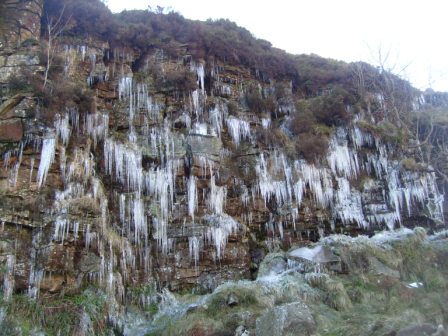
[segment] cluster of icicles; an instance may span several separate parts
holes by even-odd
[[[429,218],[439,223],[443,222],[443,196],[437,190],[435,174],[431,172],[413,172],[400,169],[399,161],[388,161],[388,150],[386,146],[369,134],[361,131],[356,126],[349,130],[340,128],[330,142],[330,147],[326,158],[328,167],[322,166],[318,167],[303,160],[290,161],[280,152],[276,151],[267,159],[264,154],[260,154],[256,168],[257,184],[252,186],[250,195],[246,192],[241,199],[244,204],[250,197],[254,200],[259,194],[267,202],[274,199],[278,207],[290,207],[290,218],[284,220],[295,225],[298,219],[298,211],[307,192],[320,208],[331,209],[329,220],[334,231],[337,219],[344,225],[357,225],[362,228],[367,229],[374,225],[383,226],[393,229],[401,224],[403,212],[410,217],[414,206],[426,210]],[[351,181],[356,180],[363,171],[363,193],[351,185]],[[381,199],[365,200],[364,194],[370,196],[379,190],[373,190],[381,183]],[[282,220],[276,220],[278,231],[282,236],[283,230]],[[362,147],[367,148],[367,154],[357,150]]]
[[[53,130],[44,138],[33,143],[36,148],[40,148],[41,156],[36,176],[33,180],[31,167],[30,182],[34,180],[40,189],[44,184],[58,152],[59,169],[64,181],[64,189],[56,192],[53,213],[55,217],[54,240],[63,242],[72,231],[76,240],[80,231],[84,232],[86,249],[95,246],[101,255],[101,267],[90,275],[106,282],[110,291],[123,295],[123,283],[138,264],[150,273],[150,239],[156,239],[159,250],[165,253],[171,252],[176,243],[168,233],[171,219],[180,212],[185,215],[186,226],[200,227],[202,231],[192,230],[188,238],[190,257],[197,264],[204,245],[214,245],[216,259],[223,258],[228,238],[240,229],[240,224],[225,213],[227,194],[227,187],[217,185],[217,163],[205,154],[196,153],[191,157],[176,153],[175,139],[180,136],[172,132],[172,123],[162,118],[163,103],[150,96],[146,84],[133,82],[132,74],[123,74],[118,81],[117,91],[120,104],[126,105],[129,128],[127,140],[117,139],[109,134],[109,116],[106,112],[87,114],[82,121],[77,111],[72,109],[56,116]],[[328,220],[333,226],[337,220],[346,225],[356,225],[365,228],[375,225],[384,225],[391,229],[401,224],[403,212],[410,216],[414,206],[426,208],[433,219],[442,221],[442,196],[438,193],[433,173],[400,171],[398,162],[388,161],[388,147],[377,139],[355,127],[348,129],[339,129],[331,140],[326,165],[318,167],[303,160],[289,161],[282,152],[260,153],[257,158],[255,183],[247,186],[242,184],[240,198],[242,205],[247,209],[261,197],[266,203],[273,201],[280,207],[289,209],[289,218],[284,217],[269,221],[268,225],[275,225],[281,237],[284,225],[297,225],[305,197],[312,198],[319,208],[331,209]],[[271,126],[271,119],[265,118],[254,122],[229,115],[225,101],[215,98],[213,108],[206,110],[207,95],[204,86],[205,71],[202,64],[191,63],[191,70],[198,76],[197,89],[191,92],[179,117],[184,121],[190,135],[207,142],[210,137],[221,137],[224,129],[235,146],[252,141],[253,124],[268,130]],[[92,150],[102,145],[104,172],[117,188],[108,200],[96,171],[96,161]],[[193,160],[207,180],[208,187],[198,193],[198,177],[190,173],[179,183],[179,172]],[[83,202],[95,209],[98,222],[93,229],[90,222],[71,215],[70,211],[77,205],[82,206]],[[72,54],[84,61],[87,53],[94,69],[96,58],[84,47],[67,49],[66,72],[70,73],[74,63]],[[86,148],[75,149],[67,156],[66,151],[72,135],[84,135],[90,139]],[[30,273],[30,295],[35,297],[44,271],[33,269]],[[382,181],[382,199],[366,203],[363,197],[378,187],[378,181]],[[11,169],[11,184],[16,185],[24,143],[16,154],[19,159]],[[363,194],[351,184],[361,173],[369,177],[363,185]],[[155,159],[152,164],[144,163],[143,157],[149,153]],[[111,217],[108,202],[114,203],[117,213]],[[250,223],[252,216],[249,210],[243,217]],[[201,200],[207,208],[198,214]],[[118,246],[121,256],[115,256],[113,249]],[[183,202],[177,197],[182,191],[185,197]],[[226,156],[226,150],[221,150],[221,156]],[[114,271],[119,264],[120,274]],[[110,223],[114,219],[120,223]]]

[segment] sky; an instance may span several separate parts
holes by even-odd
[[[448,91],[448,18],[448,0],[442,0],[296,0],[229,0],[223,1],[207,0],[159,0],[155,1],[141,0],[105,0],[112,12],[119,12],[125,9],[145,9],[158,6],[168,7],[190,19],[200,20],[226,18],[249,30],[256,37],[270,41],[274,46],[293,54],[313,54],[344,61],[364,61],[374,65],[382,65],[408,80],[417,88],[423,90],[430,87],[437,91]]]

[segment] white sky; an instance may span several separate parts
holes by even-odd
[[[347,61],[363,60],[374,65],[378,64],[378,49],[384,54],[390,53],[386,64],[397,72],[405,66],[406,70],[400,74],[409,80],[419,89],[430,87],[438,91],[448,91],[448,0],[275,0],[228,0],[224,1],[176,0],[106,0],[113,13],[126,9],[145,9],[152,6],[170,7],[187,18],[201,20],[227,18],[248,29],[257,37],[270,41],[275,46],[293,54],[312,53],[325,57]]]

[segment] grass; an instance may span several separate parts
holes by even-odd
[[[250,289],[235,288],[218,293],[212,296],[208,302],[207,307],[206,314],[211,317],[217,316],[230,310],[243,307],[254,306],[258,304],[258,300]],[[230,294],[237,298],[238,302],[235,306],[230,307],[227,303],[227,301]]]
[[[12,335],[31,335],[37,330],[43,331],[47,335],[70,335],[75,333],[79,328],[81,319],[83,314],[87,314],[90,319],[92,328],[97,336],[101,334],[106,330],[105,318],[106,312],[106,297],[102,292],[97,289],[92,287],[87,289],[81,294],[57,299],[45,298],[42,302],[38,300],[33,300],[23,294],[13,295],[12,299],[8,302],[0,301],[0,306],[6,310],[6,317],[1,325],[5,334]]]

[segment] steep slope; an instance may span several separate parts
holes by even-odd
[[[108,324],[120,329],[122,308],[138,302],[147,308],[158,301],[155,291],[165,288],[178,291],[208,292],[228,280],[253,278],[266,252],[307,244],[332,233],[360,234],[386,228],[424,226],[431,230],[445,226],[443,197],[438,190],[438,179],[424,148],[434,134],[419,121],[415,138],[415,115],[421,121],[433,95],[425,96],[392,74],[361,63],[348,64],[313,56],[292,56],[252,37],[249,32],[227,21],[193,22],[173,13],[125,12],[114,16],[98,1],[45,1],[40,40],[3,40],[1,78],[4,89],[0,109],[0,148],[2,152],[0,219],[2,223],[1,250],[4,301],[14,299],[14,292],[55,305],[61,310],[76,313],[66,332],[76,329],[75,321],[85,323],[76,300],[87,300],[86,296],[99,296],[92,309],[100,315],[105,313],[103,291],[110,301]],[[92,322],[88,328],[106,328],[101,318]],[[94,284],[100,288],[84,294],[83,289]],[[62,328],[54,322],[46,322],[49,328]],[[57,301],[65,295],[74,301]],[[91,25],[99,19],[102,25]]]

